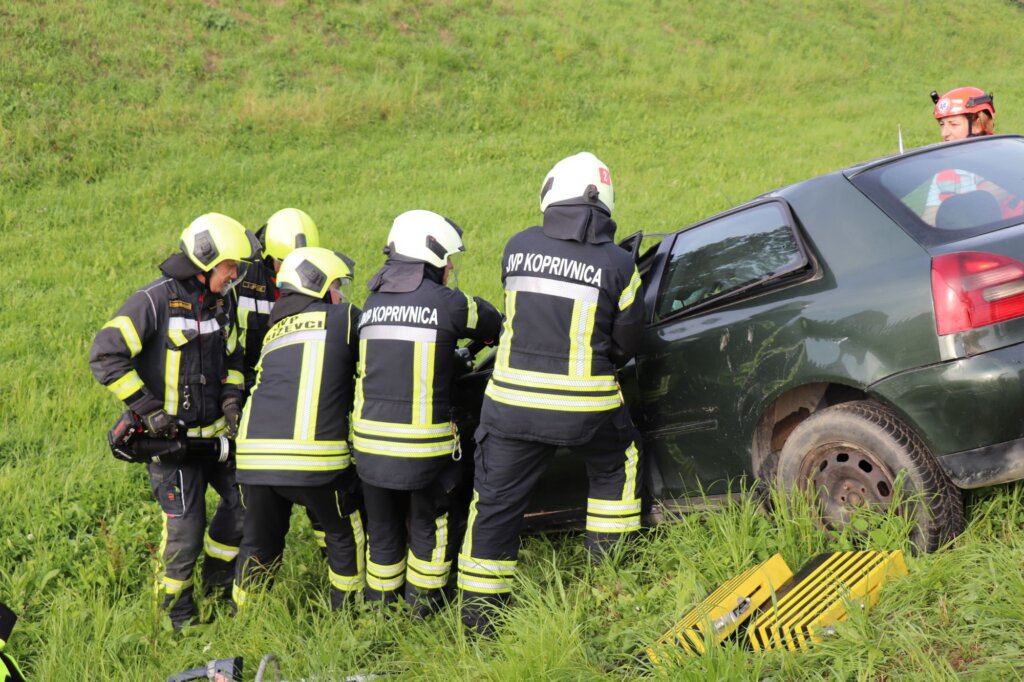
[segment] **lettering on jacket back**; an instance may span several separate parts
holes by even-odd
[[[408,323],[434,326],[438,326],[438,312],[436,308],[425,306],[392,305],[368,308],[362,312],[359,324],[360,328],[367,324],[396,323]]]
[[[514,252],[509,255],[506,267],[506,274],[519,272],[524,273],[534,273],[575,280],[597,287],[601,287],[602,275],[602,268],[583,262],[568,258],[537,253],[528,253]]]

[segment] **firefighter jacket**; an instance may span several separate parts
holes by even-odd
[[[358,347],[355,331],[359,310],[347,302],[335,305],[296,292],[285,292],[274,308],[258,365],[257,381],[244,409],[236,444],[236,478],[239,483],[254,485],[317,486],[328,484],[350,465],[349,416],[352,407],[354,378]]]
[[[243,350],[245,387],[251,391],[256,379],[256,366],[260,358],[264,337],[269,328],[270,315],[278,296],[279,291],[276,285],[276,274],[272,266],[265,260],[256,262],[249,268],[244,279],[235,290],[237,295],[238,337]]]
[[[192,436],[215,436],[225,425],[221,410],[222,399],[233,393],[241,398],[243,383],[241,349],[237,342],[233,298],[212,293],[194,276],[199,272],[184,254],[175,254],[161,264],[160,269],[165,276],[134,293],[96,335],[90,351],[90,365],[94,376],[133,411],[142,415],[161,409],[184,420]]]
[[[6,642],[10,637],[18,618],[14,612],[0,601],[0,682],[24,682],[25,678],[17,663],[4,652]]]
[[[631,255],[613,242],[616,224],[601,209],[584,205],[554,205],[546,209],[543,226],[533,227],[511,237],[504,250],[502,275],[505,291],[505,322],[492,376],[485,392],[480,424],[487,430],[509,438],[567,445],[583,444],[623,404],[615,370],[636,354],[643,323],[643,303],[640,278]]]
[[[426,264],[402,262],[392,258],[370,282],[370,293],[359,321],[360,356],[353,421],[353,441],[359,478],[378,487],[410,491],[426,487],[438,476],[455,450],[457,439],[451,416],[451,393],[455,370],[455,343],[464,337],[491,342],[500,332],[500,315],[490,303],[441,284],[442,271]]]

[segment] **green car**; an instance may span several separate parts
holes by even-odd
[[[932,146],[881,159],[775,190],[736,208],[672,233],[637,257],[644,280],[647,318],[640,354],[619,372],[624,394],[643,436],[650,514],[737,492],[744,478],[755,476],[786,489],[815,486],[824,526],[840,528],[861,505],[889,506],[903,492],[899,509],[915,518],[914,543],[929,552],[961,531],[964,522],[961,490],[1024,479],[1024,137],[1002,135]],[[585,471],[579,458],[558,454],[535,494],[528,517],[531,526],[571,523],[584,517],[587,496]],[[462,433],[471,435],[492,360],[486,356],[460,381]],[[637,235],[623,244],[639,255]]]

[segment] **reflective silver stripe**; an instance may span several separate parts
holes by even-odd
[[[360,339],[397,340],[420,342],[436,342],[437,336],[437,330],[419,327],[414,327],[398,325],[370,325],[362,327],[359,332]]]
[[[467,301],[468,310],[467,311],[467,328],[471,329],[475,329],[478,321],[478,307],[475,299],[468,294],[465,294]]]
[[[575,388],[602,388],[612,390],[618,390],[618,384],[615,377],[582,379],[553,375],[545,375],[539,372],[531,373],[521,372],[511,368],[496,366],[493,371],[493,375],[496,379],[529,386],[545,386]]]
[[[272,310],[274,305],[274,301],[263,300],[245,296],[241,296],[238,300],[238,308],[241,310],[254,311],[261,314],[269,314]]]
[[[284,446],[289,450],[314,453],[319,452],[335,453],[347,451],[347,442],[322,444],[318,443],[300,443],[286,440],[267,443],[249,440],[242,440],[237,442],[236,447],[241,452],[248,452],[269,451],[280,452]]]
[[[508,580],[490,579],[491,580],[472,578],[460,573],[458,581],[459,586],[470,591],[475,591],[486,592],[489,591],[498,592],[511,591],[512,587],[512,583]]]
[[[392,444],[373,439],[362,438],[357,434],[354,439],[355,449],[373,454],[396,453],[402,453],[412,456],[421,456],[425,457],[447,455],[451,454],[454,439],[445,442],[417,444]]]
[[[320,352],[323,344],[317,343],[311,343],[305,347],[306,366],[303,372],[306,383],[306,393],[303,400],[301,439],[308,440],[310,429],[315,427],[314,421],[317,415],[313,409],[314,389],[317,385],[317,375],[320,368]]]
[[[506,291],[537,293],[591,303],[598,303],[600,289],[591,286],[550,279],[528,276],[513,276],[506,278],[505,287]]]
[[[222,325],[215,319],[205,320],[201,322],[192,319],[181,317],[172,317],[168,319],[168,329],[172,331],[198,331],[199,334],[209,334],[220,330]]]
[[[324,341],[326,338],[326,330],[307,330],[292,332],[276,338],[263,347],[263,353],[266,353],[280,346],[287,344],[309,341]]]
[[[306,468],[322,470],[329,470],[337,468],[347,468],[351,461],[350,455],[345,455],[338,458],[332,458],[320,456],[307,460],[292,458],[286,456],[276,457],[261,455],[251,461],[246,457],[244,452],[242,455],[239,469],[299,469]]]
[[[419,393],[415,398],[419,404],[419,418],[418,423],[424,425],[429,424],[433,415],[427,413],[432,411],[428,409],[428,395],[432,393],[429,376],[430,364],[430,352],[431,346],[422,343],[418,348],[419,352],[418,365],[419,363]]]
[[[619,533],[637,530],[640,526],[640,516],[620,519],[619,520],[603,519],[588,517],[586,524],[586,530],[596,532],[615,533]]]
[[[553,408],[561,407],[566,408],[571,407],[590,408],[612,407],[620,405],[620,399],[618,395],[603,397],[577,397],[537,394],[529,394],[528,392],[507,390],[497,386],[492,382],[487,385],[486,393],[501,400],[512,401],[516,404],[547,406]]]
[[[591,312],[591,308],[588,304],[579,305],[578,326],[576,330],[576,342],[577,352],[575,376],[584,376],[586,368],[585,360],[589,346],[589,340],[587,337],[587,330],[589,317]]]
[[[379,422],[371,422],[360,420],[354,420],[354,429],[365,434],[393,433],[411,437],[420,437],[424,438],[432,436],[445,435],[452,433],[452,428],[450,423],[440,426],[429,428],[416,426],[400,425],[389,425]]]
[[[513,560],[491,560],[470,558],[463,555],[459,557],[458,564],[460,569],[480,573],[488,573],[505,576],[511,576],[515,574],[517,561]]]

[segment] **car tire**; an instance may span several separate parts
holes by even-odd
[[[798,425],[788,437],[779,454],[776,481],[783,490],[806,489],[810,479],[815,482],[822,523],[826,528],[837,530],[844,525],[850,512],[859,505],[870,504],[888,509],[893,502],[896,473],[906,471],[900,514],[916,519],[910,539],[919,550],[931,552],[963,531],[964,523],[963,501],[960,492],[947,477],[920,437],[891,410],[881,404],[869,401],[853,401],[825,408],[814,413]]]

